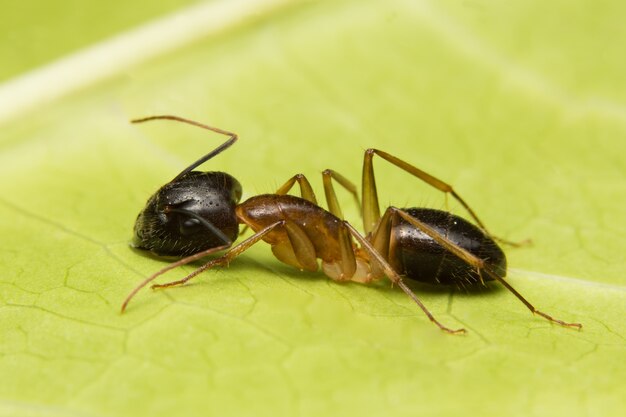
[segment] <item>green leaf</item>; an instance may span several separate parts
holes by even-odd
[[[624,267],[626,187],[626,108],[624,3],[607,1],[590,6],[568,2],[398,1],[384,3],[355,1],[302,3],[264,2],[255,10],[244,1],[200,5],[233,8],[216,30],[199,31],[186,19],[178,19],[178,28],[189,36],[174,46],[156,36],[144,47],[135,42],[143,27],[118,34],[130,49],[115,49],[105,42],[60,61],[61,73],[46,67],[0,84],[0,177],[0,416],[236,416],[403,415],[620,416],[626,412],[626,345]],[[141,291],[123,316],[118,312],[123,299],[142,279],[166,264],[128,249],[134,218],[152,192],[221,139],[198,129],[166,122],[130,126],[130,118],[161,113],[177,114],[238,132],[242,140],[206,167],[231,173],[244,185],[245,197],[273,191],[297,171],[309,176],[321,197],[320,170],[331,167],[358,183],[364,148],[382,148],[451,183],[495,234],[514,240],[532,238],[533,246],[508,250],[510,283],[539,308],[564,320],[582,322],[582,331],[560,328],[532,315],[511,293],[498,286],[475,294],[414,285],[418,296],[444,324],[468,328],[465,337],[440,333],[403,293],[385,282],[370,286],[334,283],[320,274],[302,273],[279,263],[265,244],[258,244],[224,269],[205,272],[190,285],[158,292]],[[375,167],[383,204],[446,207],[443,195],[377,159]],[[89,44],[142,20],[139,13],[126,24],[99,29],[84,25]],[[360,226],[360,218],[348,195],[340,197],[347,219]],[[55,54],[37,53],[36,65],[77,47],[60,40]],[[94,57],[99,54],[120,53],[104,70]],[[21,72],[33,66],[26,61],[10,64]],[[191,267],[170,273],[164,279],[183,276]],[[170,10],[170,6],[145,12],[147,17]],[[450,210],[465,215],[462,209],[449,200]],[[155,24],[172,23],[167,14]]]
[[[195,2],[191,0],[162,0],[158,2],[136,1],[126,3],[123,7],[111,7],[110,1],[94,0],[87,2],[76,0],[67,0],[45,3],[34,0],[4,0],[0,19],[3,35],[0,45],[0,80],[5,80],[22,72],[44,64],[76,49],[86,47],[120,31],[126,30],[134,26],[168,12],[174,12],[176,8]]]

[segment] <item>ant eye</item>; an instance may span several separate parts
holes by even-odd
[[[194,218],[190,218],[180,222],[180,233],[183,235],[188,235],[196,233],[201,229],[201,224],[199,220]]]

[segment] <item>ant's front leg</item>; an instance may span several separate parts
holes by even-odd
[[[201,252],[188,256],[170,264],[150,276],[143,281],[131,291],[124,301],[121,307],[121,312],[123,313],[127,307],[132,298],[144,287],[158,277],[171,270],[187,264],[219,251],[229,248],[231,244],[227,244],[222,246],[211,248]]]
[[[338,218],[343,219],[343,215],[336,195],[332,181],[336,181],[350,193],[354,198],[358,207],[360,207],[360,203],[356,186],[342,175],[332,169],[327,169],[322,172],[324,191],[329,211]],[[287,194],[297,181],[300,187],[301,197],[317,205],[318,205],[316,197],[308,179],[302,174],[296,174],[277,190],[274,194],[282,195]]]
[[[151,287],[154,289],[182,285],[202,272],[214,266],[227,264],[234,258],[256,243],[275,228],[283,224],[283,221],[279,221],[261,230],[260,231],[231,249],[223,256],[210,261],[182,279],[162,284],[156,284]],[[181,259],[170,264],[152,275],[139,284],[127,297],[123,303],[120,311],[123,313],[131,300],[141,289],[154,280],[165,273],[180,266],[187,264],[218,251],[229,248],[231,245],[225,245],[218,247],[209,249]]]
[[[232,248],[222,256],[206,263],[182,279],[161,284],[155,284],[150,288],[156,289],[182,285],[206,270],[216,266],[228,265],[231,261],[260,240],[277,227],[284,225],[285,221],[278,221],[264,228],[239,244]]]
[[[288,193],[295,184],[297,182],[300,188],[300,193],[302,198],[307,200],[318,206],[316,197],[310,183],[304,174],[299,173],[290,178],[287,182],[280,187],[274,194],[280,195],[284,195]]]
[[[278,188],[274,194],[279,195],[285,195],[292,189],[296,182],[298,183],[300,190],[300,197],[316,205],[318,205],[315,193],[314,192],[310,183],[304,174],[299,173],[295,175],[288,180],[279,188]],[[241,230],[240,235],[242,235],[247,232],[249,226],[245,225]]]

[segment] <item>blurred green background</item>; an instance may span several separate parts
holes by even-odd
[[[83,52],[115,38],[132,47],[136,29],[159,18],[189,32],[187,7],[206,7],[197,2],[21,2],[7,1],[0,20],[0,113],[10,114],[0,121],[0,416],[201,416],[426,415],[619,416],[626,414],[625,282],[626,58],[624,54],[626,6],[622,2],[450,1],[212,2],[217,8],[229,3],[236,17],[208,37],[200,33],[183,45],[142,61],[147,49],[129,50],[139,61],[110,60],[120,68],[83,86],[74,82],[91,66],[95,73],[102,65]],[[165,265],[128,249],[133,220],[151,193],[219,140],[191,127],[164,122],[131,127],[128,119],[160,112],[181,115],[237,132],[242,140],[206,167],[234,174],[244,186],[244,197],[272,191],[297,171],[308,175],[322,199],[320,172],[330,166],[358,183],[363,149],[382,148],[453,184],[494,233],[515,240],[533,238],[533,247],[508,250],[511,283],[540,308],[561,318],[585,324],[581,332],[556,327],[530,314],[516,298],[499,286],[473,294],[414,285],[421,299],[446,325],[467,327],[469,334],[457,338],[440,333],[403,293],[383,282],[372,286],[333,283],[319,274],[302,273],[276,262],[266,244],[254,247],[226,269],[204,273],[193,285],[156,293],[142,291],[124,316],[118,313],[123,298],[141,279]],[[378,160],[375,164],[382,204],[444,208],[444,196]],[[65,66],[61,79],[48,76],[47,66],[72,53],[81,66]],[[359,216],[348,195],[341,198],[346,217],[360,227]],[[18,97],[14,86],[25,79],[42,88]],[[166,44],[166,31],[148,44],[153,51]],[[44,93],[50,84],[59,84],[61,95],[49,98]],[[24,98],[32,105],[10,113],[11,106]],[[465,215],[452,201],[452,211]]]

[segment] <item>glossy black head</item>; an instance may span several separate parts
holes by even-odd
[[[432,238],[401,218],[399,222],[393,229],[393,237],[390,249],[390,260],[395,269],[410,279],[433,284],[455,285],[459,287],[467,287],[485,281],[494,280],[487,273],[482,273],[482,280],[475,268],[448,251],[436,242]],[[413,217],[427,224],[458,246],[468,251],[489,264],[492,270],[502,277],[506,276],[506,268],[507,264],[505,254],[497,244],[478,227],[464,219],[448,212],[438,210],[422,208],[402,209]]]
[[[208,249],[232,243],[238,237],[238,222],[234,209],[241,197],[241,186],[235,178],[223,172],[206,172],[190,171],[160,188],[148,201],[145,207],[138,216],[134,228],[133,247],[150,251],[157,255],[186,256]]]

